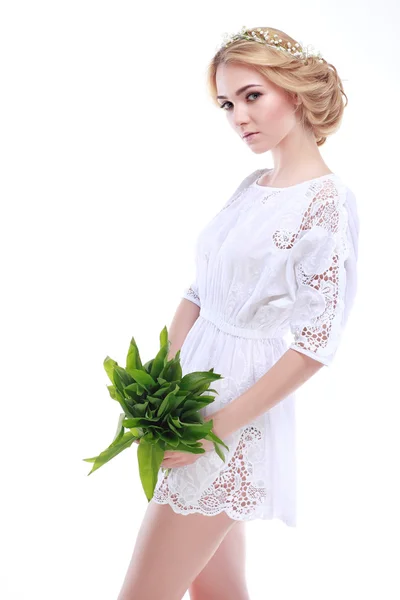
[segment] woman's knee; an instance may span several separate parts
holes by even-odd
[[[246,581],[246,559],[245,522],[239,522],[237,521],[235,525],[226,535],[216,551],[202,570],[191,584],[189,591],[191,600],[249,600],[249,596]]]
[[[169,505],[160,505],[154,502],[150,502],[140,528],[127,574],[118,600],[131,600],[132,598],[174,600],[183,597],[190,584],[207,563],[218,547],[226,534],[236,523],[224,513],[211,517],[196,513],[187,515],[176,514]]]

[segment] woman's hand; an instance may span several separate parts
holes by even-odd
[[[166,451],[162,462],[160,467],[169,468],[181,466],[195,462],[202,454],[195,454],[187,452],[171,451]],[[199,441],[202,445],[206,452],[214,449],[214,443],[208,440],[203,439]],[[135,440],[136,445],[140,443],[140,440]]]
[[[204,455],[204,453],[196,454],[189,452],[185,452],[171,450],[165,451],[163,460],[160,467],[167,468],[172,468],[192,464],[199,458]],[[222,440],[222,435],[219,431],[219,427],[217,420],[218,411],[204,418],[204,423],[210,420],[214,420],[212,432]],[[199,440],[206,453],[215,449],[214,443],[212,441],[204,439]],[[136,445],[140,443],[140,440],[135,440]],[[215,426],[218,425],[218,430]]]
[[[201,457],[205,453],[197,454],[172,450],[170,450],[165,452],[161,467],[166,468],[172,468],[192,464]],[[199,440],[206,453],[215,449],[214,443],[212,441],[203,438]],[[210,420],[214,420],[216,413],[208,416],[203,419],[205,423]],[[215,430],[215,422],[212,430],[214,434],[220,437],[218,433]]]
[[[161,467],[168,468],[180,467],[186,465],[192,464],[200,457],[204,455],[204,453],[196,454],[188,452],[174,451],[166,451],[164,454],[164,458],[161,464]],[[199,441],[206,452],[209,451],[214,450],[214,442],[204,439],[199,440]]]

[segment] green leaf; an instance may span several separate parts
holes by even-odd
[[[139,417],[137,418],[128,418],[123,421],[124,428],[141,427],[146,428],[155,426],[155,423],[159,422],[158,418]],[[159,429],[163,429],[160,425]]]
[[[172,394],[170,402],[170,413],[173,413],[179,406],[183,404],[185,398],[181,396],[179,396],[173,392],[172,393]]]
[[[182,429],[177,427],[175,427],[172,416],[170,413],[167,417],[167,422],[170,429],[174,432],[175,432],[180,438]]]
[[[169,344],[168,335],[168,331],[166,326],[165,325],[161,332],[159,337],[160,341],[160,348],[161,348]]]
[[[116,433],[113,441],[111,445],[116,445],[123,436],[124,432],[123,420],[125,419],[125,413],[121,413],[119,417],[117,428],[117,432]]]
[[[153,432],[153,437],[155,442],[160,441],[162,447],[164,448],[164,444],[163,440],[160,439],[161,434],[163,433],[164,429],[160,427],[152,427],[151,430],[152,434]]]
[[[116,395],[116,391],[114,386],[112,385],[108,385],[107,388],[112,399],[118,401],[118,399]]]
[[[182,378],[182,369],[179,358],[180,352],[181,351],[177,351],[176,357],[166,362],[165,365],[160,374],[160,377],[162,377],[169,382],[180,382]]]
[[[186,444],[181,441],[177,447],[175,449],[176,451],[189,452],[187,453],[197,454],[201,454],[205,453],[205,449],[200,444],[197,446],[193,446]]]
[[[197,395],[201,395],[205,392],[211,391],[210,390],[209,388],[210,382],[207,381],[202,384],[204,385],[198,385],[193,393],[194,393]]]
[[[159,351],[154,359],[150,373],[153,379],[157,379],[165,365],[165,360],[167,356],[168,352],[168,345],[164,345],[166,346],[161,347]]]
[[[162,399],[162,398],[150,395],[147,395],[147,399],[151,405],[157,408],[161,405]]]
[[[130,384],[124,388],[124,392],[130,396],[130,397],[136,401],[140,401],[143,392],[141,386],[140,386],[135,382],[131,384]]]
[[[194,433],[197,432],[203,432],[207,433],[212,430],[213,425],[213,421],[211,420],[205,422],[201,424],[195,423],[188,423],[181,420],[182,425],[183,424],[185,431],[189,431]]]
[[[172,412],[177,406],[179,403],[183,402],[183,398],[177,397],[175,396],[174,392],[170,392],[164,399],[158,409],[157,414],[158,418],[163,418],[167,412]],[[176,385],[175,390],[179,389],[178,385]]]
[[[143,403],[137,403],[137,404],[133,406],[131,411],[134,417],[145,417],[146,415],[146,411],[149,403],[147,401]]]
[[[226,461],[225,456],[219,447],[218,444],[214,443],[214,448],[219,457],[225,462]]]
[[[108,356],[107,356],[103,362],[103,365],[106,372],[112,384],[114,384],[113,373],[115,365],[116,366],[118,366],[118,363],[112,359]]]
[[[160,434],[160,438],[175,448],[179,445],[180,441],[179,436],[174,432],[170,430],[167,430],[161,433]]]
[[[171,392],[173,392],[177,395],[180,394],[179,386],[178,383],[180,382],[167,382],[161,386],[158,390],[153,393],[153,396],[164,398]]]
[[[118,391],[118,389],[114,388],[115,400],[117,400],[120,404],[124,411],[127,416],[132,416],[131,408],[124,398],[123,394]]]
[[[148,373],[150,373],[150,371],[154,360],[153,358],[147,362],[143,365],[143,369]]]
[[[139,428],[131,428],[130,430],[133,436],[137,439],[143,436],[143,429]]]
[[[133,370],[142,369],[142,363],[140,357],[139,351],[136,343],[134,337],[132,337],[130,343],[127,355],[126,362],[126,369],[129,374]]]
[[[142,427],[142,424],[143,418],[128,418],[123,421],[123,424],[125,428]]]
[[[180,407],[174,411],[174,417],[179,418],[180,418],[180,417],[184,411],[184,407],[180,406],[182,407]]]
[[[144,371],[139,369],[131,369],[130,374],[134,380],[148,392],[152,394],[152,389],[156,386],[156,382],[154,380],[151,375]]]
[[[172,364],[168,366],[165,375],[168,381],[180,381],[182,377],[182,369],[179,358],[179,351],[180,353],[179,349],[177,353],[177,358],[173,359]]]
[[[205,391],[208,387],[211,382],[222,378],[222,376],[213,372],[213,368],[208,371],[199,371],[186,374],[181,380],[180,385],[180,389],[188,389],[192,391],[197,393],[201,391],[201,390]],[[206,388],[203,387],[206,385]]]
[[[181,416],[181,420],[187,423],[190,422],[204,423],[203,417],[197,410],[193,411],[194,410],[191,411],[183,412]]]
[[[179,417],[175,417],[171,415],[170,417],[172,422],[176,428],[182,428],[183,426],[183,425],[180,420]]]
[[[154,397],[163,399],[168,392],[173,390],[167,389],[170,387],[168,383],[168,387],[164,387],[163,385],[157,389],[158,390],[152,392],[152,396]],[[159,379],[161,378],[157,378],[157,383],[159,383]]]
[[[138,383],[137,382],[137,387],[138,393],[141,397],[145,392],[146,391],[144,387]]]
[[[121,452],[127,448],[131,446],[135,439],[136,439],[130,431],[124,433],[122,437],[116,442],[116,440],[105,450],[98,455],[99,456],[93,458],[83,459],[86,462],[94,462],[93,469],[87,474],[89,475],[96,470],[109,461]]]
[[[189,399],[184,403],[184,407],[185,411],[199,410],[204,407],[213,402],[211,402],[207,400],[206,401]]]
[[[124,388],[134,383],[134,380],[132,376],[122,367],[118,366],[114,366],[114,379],[115,377],[115,373],[117,373],[119,377],[119,379],[122,384]]]
[[[208,439],[222,445],[229,451],[229,447],[226,445],[224,441],[217,436],[211,431],[209,431],[209,432],[206,439]],[[210,422],[212,422],[211,420]]]
[[[152,499],[157,481],[159,469],[164,456],[164,450],[156,443],[151,442],[146,439],[147,436],[143,436],[140,441],[137,452],[140,478],[142,483],[142,486],[148,501]]]
[[[212,426],[209,421],[202,424],[194,423],[184,423],[184,427],[182,435],[184,441],[191,440],[199,440],[206,437],[210,430]]]
[[[208,402],[209,404],[215,401],[215,396],[211,395],[199,395],[195,397],[195,398],[202,402]],[[207,391],[211,391],[209,388]]]
[[[114,376],[113,374],[116,391],[117,389],[123,397],[124,393],[124,384],[120,374],[116,367],[114,367]]]

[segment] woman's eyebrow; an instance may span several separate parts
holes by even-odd
[[[236,91],[235,95],[238,96],[243,92],[249,88],[252,87],[262,87],[261,85],[257,84],[249,84],[245,86],[241,88],[240,88]],[[227,97],[222,95],[219,95],[218,97],[217,95],[217,99],[227,99]]]

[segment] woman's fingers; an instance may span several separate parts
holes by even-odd
[[[161,466],[165,467],[169,467],[176,466],[179,462],[178,458],[170,455],[173,453],[167,453],[167,451],[164,455],[163,460],[161,464]]]

